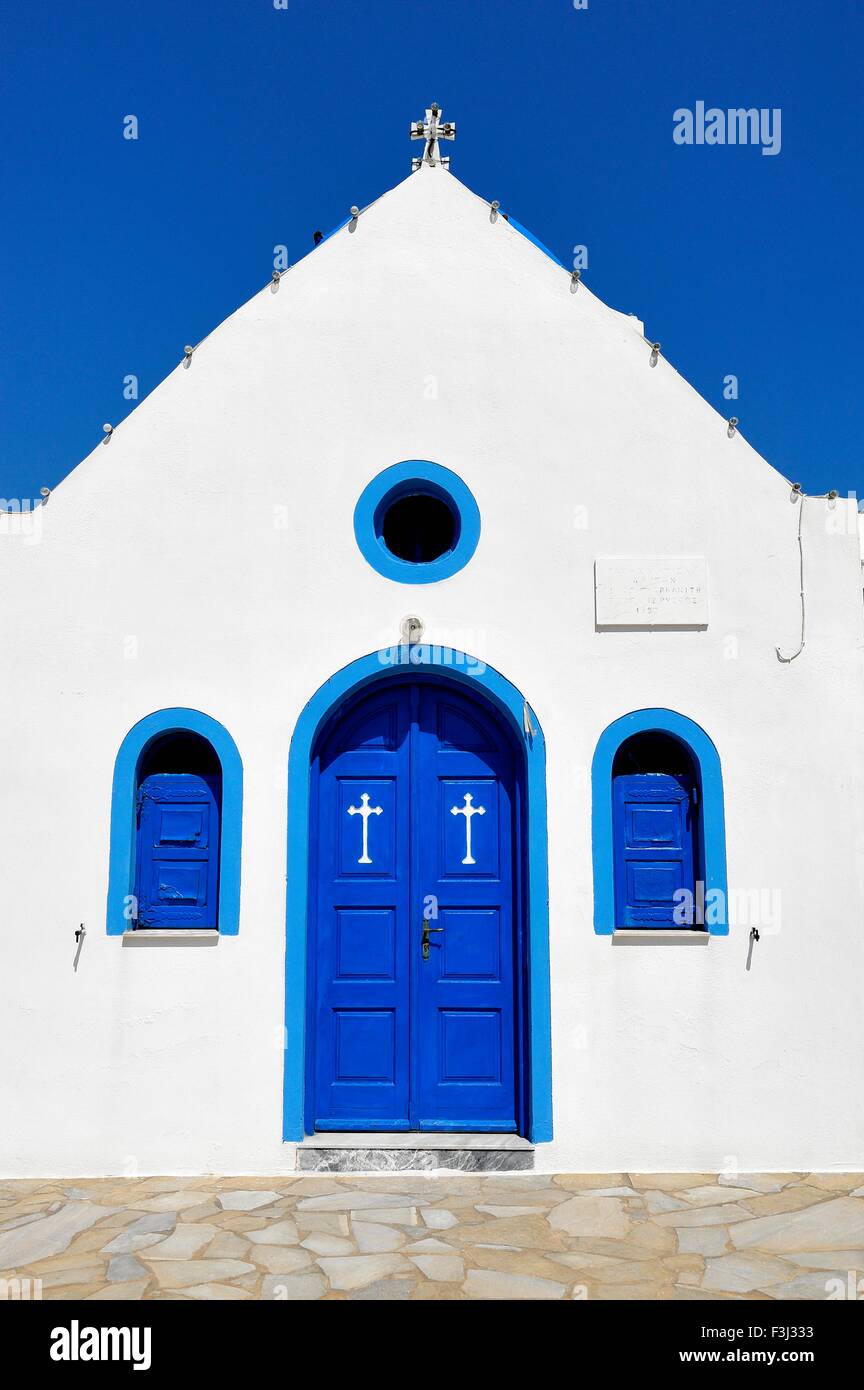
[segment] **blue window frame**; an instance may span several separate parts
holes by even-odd
[[[138,927],[218,929],[218,895],[222,769],[210,744],[199,735],[173,732],[154,739],[139,760],[136,812],[137,825],[135,882],[136,923]]]
[[[135,927],[218,929],[222,934],[236,934],[239,928],[240,859],[242,812],[242,764],[234,742],[221,724],[198,711],[175,707],[153,713],[138,722],[123,739],[115,764],[112,792],[107,934],[120,935]]]
[[[384,577],[406,584],[426,584],[448,578],[464,567],[473,555],[480,537],[480,512],[472,493],[456,474],[438,464],[422,460],[408,460],[389,467],[372,480],[363,491],[354,510],[354,531],[359,549],[371,566]]]
[[[596,934],[611,935],[616,927],[703,927],[715,935],[728,935],[725,821],[721,764],[716,748],[704,730],[684,716],[667,709],[643,709],[624,716],[609,726],[599,738],[592,765],[592,832],[594,891],[594,926]],[[675,890],[693,888],[693,921],[687,921],[686,898],[677,899],[681,921],[672,917]]]

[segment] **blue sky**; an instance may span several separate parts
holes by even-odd
[[[0,497],[26,498],[59,481],[135,403],[123,398],[124,378],[134,373],[143,399],[194,344],[270,279],[275,244],[285,243],[292,262],[311,250],[313,230],[330,228],[406,176],[414,152],[406,131],[433,98],[458,125],[452,171],[480,195],[497,199],[569,265],[575,244],[588,246],[587,285],[615,308],[636,313],[673,363],[777,468],[811,492],[864,490],[860,330],[862,191],[860,66],[864,43],[864,8],[858,0],[592,0],[583,11],[563,0],[288,0],[284,10],[267,0],[90,0],[14,6],[7,0],[0,21],[3,191],[0,407]],[[781,108],[782,144],[775,157],[749,145],[675,145],[672,112],[701,102],[720,108]],[[723,400],[724,377],[738,376],[739,399]],[[139,119],[138,140],[122,138],[126,115]]]

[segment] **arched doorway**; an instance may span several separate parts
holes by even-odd
[[[309,894],[309,962],[310,1034],[307,1041],[307,1095],[312,1126],[318,1130],[518,1131],[523,1113],[521,1027],[522,934],[519,873],[521,760],[508,729],[487,703],[433,677],[382,681],[335,712],[315,742],[311,770]]]
[[[299,715],[290,748],[288,788],[288,886],[286,890],[285,985],[285,1069],[283,1073],[283,1138],[295,1142],[314,1130],[317,1029],[317,902],[309,899],[319,811],[313,800],[319,794],[312,764],[340,719],[359,707],[353,703],[364,696],[407,685],[435,685],[454,694],[471,702],[462,708],[482,734],[495,730],[489,749],[499,746],[511,759],[511,793],[518,836],[513,863],[514,903],[513,916],[519,956],[513,962],[515,1005],[514,1078],[517,1089],[517,1130],[536,1144],[551,1139],[551,1039],[549,957],[549,881],[546,840],[546,749],[538,719],[520,692],[495,669],[461,651],[422,645],[393,647],[358,658],[322,684]],[[370,788],[355,788],[340,818],[356,840],[367,823],[367,857],[375,861],[374,834],[386,818],[371,808],[386,805]],[[450,837],[460,829],[465,841],[458,866],[468,853],[466,823],[472,823],[471,858],[478,862],[476,827],[492,815],[467,784],[445,811]],[[422,918],[430,928],[438,925],[414,894],[411,949],[419,946],[419,964],[440,960],[439,942],[446,933],[428,933],[429,962],[422,955]],[[471,1127],[464,1118],[452,1119],[443,1112],[430,1116],[457,1132]],[[450,904],[440,891],[439,907],[490,906],[480,901]],[[450,981],[465,986],[465,996],[483,980]],[[482,768],[475,764],[453,774],[470,777]],[[454,753],[482,755],[454,741]],[[464,809],[483,805],[483,815],[465,816]],[[408,794],[417,799],[417,786],[408,774]],[[511,1123],[489,1118],[487,1128]],[[415,1122],[409,1108],[402,1127]],[[353,860],[364,857],[361,843]],[[418,1059],[416,1043],[410,1066]],[[423,824],[422,808],[414,812]]]

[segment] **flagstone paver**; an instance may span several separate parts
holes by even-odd
[[[724,1226],[717,1227],[705,1227],[679,1228],[678,1233],[678,1248],[681,1253],[694,1253],[706,1256],[719,1256],[725,1253],[729,1247],[728,1234]]]
[[[0,1236],[0,1268],[42,1260],[67,1249],[75,1235],[95,1224],[110,1212],[110,1208],[93,1203],[72,1201],[65,1204],[60,1210],[47,1214],[38,1222],[30,1223]]]
[[[412,1261],[428,1279],[438,1282],[458,1282],[465,1278],[464,1260],[455,1255],[431,1254],[427,1255],[410,1255]]]
[[[466,1291],[470,1298],[488,1300],[517,1300],[560,1299],[566,1290],[565,1286],[553,1281],[527,1275],[511,1274],[497,1271],[472,1269],[467,1272]]]
[[[368,1223],[360,1220],[352,1222],[351,1233],[360,1253],[374,1253],[391,1252],[403,1246],[406,1241],[406,1233],[384,1224]],[[449,1253],[451,1246],[442,1247]]]
[[[249,1230],[246,1234],[246,1239],[254,1244],[269,1245],[296,1245],[300,1243],[300,1234],[298,1228],[298,1224],[293,1221],[287,1219],[278,1221],[271,1225],[265,1225],[256,1230]],[[349,1229],[346,1221],[344,1230],[339,1234],[347,1234]]]
[[[613,1198],[591,1194],[587,1196],[576,1196],[552,1209],[547,1221],[551,1227],[575,1236],[597,1236],[617,1238],[624,1238],[631,1232],[632,1224],[626,1208],[620,1198]]]
[[[181,1289],[187,1285],[192,1285],[202,1282],[226,1282],[236,1275],[244,1274],[253,1270],[255,1266],[239,1260],[229,1259],[216,1260],[203,1259],[153,1263],[152,1270],[159,1287],[170,1289]],[[146,1251],[143,1257],[146,1263],[147,1256]]]
[[[87,1295],[86,1301],[139,1301],[144,1298],[146,1290],[150,1281],[146,1277],[138,1280],[122,1283],[110,1284]]]
[[[131,1254],[120,1254],[113,1257],[109,1263],[107,1271],[108,1282],[125,1282],[134,1281],[148,1276],[148,1270]]]
[[[745,1222],[735,1222],[730,1228],[730,1236],[738,1249],[753,1247],[780,1254],[790,1250],[823,1246],[827,1249],[852,1247],[864,1242],[864,1199],[850,1197],[838,1197],[809,1207],[771,1216],[758,1217]]]
[[[733,1254],[708,1259],[704,1278],[701,1282],[702,1288],[744,1293],[787,1282],[795,1277],[795,1271],[786,1264],[771,1257],[759,1255]]]
[[[219,1233],[217,1227],[203,1223],[179,1223],[171,1234],[163,1237],[156,1245],[148,1248],[147,1258],[151,1260],[181,1260],[190,1259],[199,1253]]]
[[[225,1209],[250,1211],[272,1203],[279,1200],[280,1193],[273,1191],[242,1190],[222,1193],[219,1198],[219,1204]]]
[[[317,1255],[330,1256],[347,1256],[355,1253],[355,1246],[353,1241],[346,1237],[337,1236],[324,1232],[318,1232],[310,1235],[299,1243],[306,1249],[313,1252]]]
[[[838,1285],[855,1288],[864,1280],[864,1176],[860,1173],[678,1174],[409,1173],[378,1175],[42,1180],[0,1180],[0,1279],[41,1280],[45,1300],[512,1300],[800,1300],[836,1298]]]
[[[291,1247],[281,1246],[256,1246],[255,1251],[255,1260],[256,1266],[270,1273],[294,1273],[313,1265],[313,1257],[310,1252]]]
[[[424,1222],[426,1226],[432,1229],[446,1229],[454,1226],[458,1224],[458,1218],[450,1211],[442,1209],[429,1209],[422,1212]]]
[[[387,1208],[363,1208],[359,1209],[364,1222],[408,1226],[418,1225],[417,1211],[415,1207]],[[358,1214],[352,1209],[350,1214],[352,1219]]]
[[[829,1251],[786,1251],[782,1257],[788,1263],[807,1268],[825,1269],[838,1266],[850,1271],[864,1271],[864,1249],[833,1249]]]
[[[845,1297],[856,1296],[848,1292],[848,1274],[845,1269],[837,1268],[833,1270],[812,1271],[798,1275],[787,1283],[772,1285],[769,1291],[773,1299],[781,1300],[798,1300],[805,1299],[822,1300],[830,1296],[836,1298],[838,1285]]]
[[[223,1229],[207,1246],[205,1252],[206,1258],[233,1257],[245,1258],[249,1250],[251,1237],[254,1233],[249,1233],[248,1238]]]
[[[394,1274],[405,1272],[411,1268],[403,1257],[393,1254],[376,1254],[374,1255],[357,1255],[349,1257],[321,1258],[319,1264],[335,1290],[353,1289],[367,1285]]]

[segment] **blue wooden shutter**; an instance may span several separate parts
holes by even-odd
[[[695,887],[694,844],[695,795],[692,782],[682,775],[643,773],[616,776],[613,786],[613,814],[614,818],[616,923],[618,927],[669,927],[693,925],[692,914],[684,922],[676,893],[683,888],[693,895]]]
[[[146,778],[139,788],[136,881],[139,927],[218,928],[219,820],[218,779],[191,774],[155,774]]]

